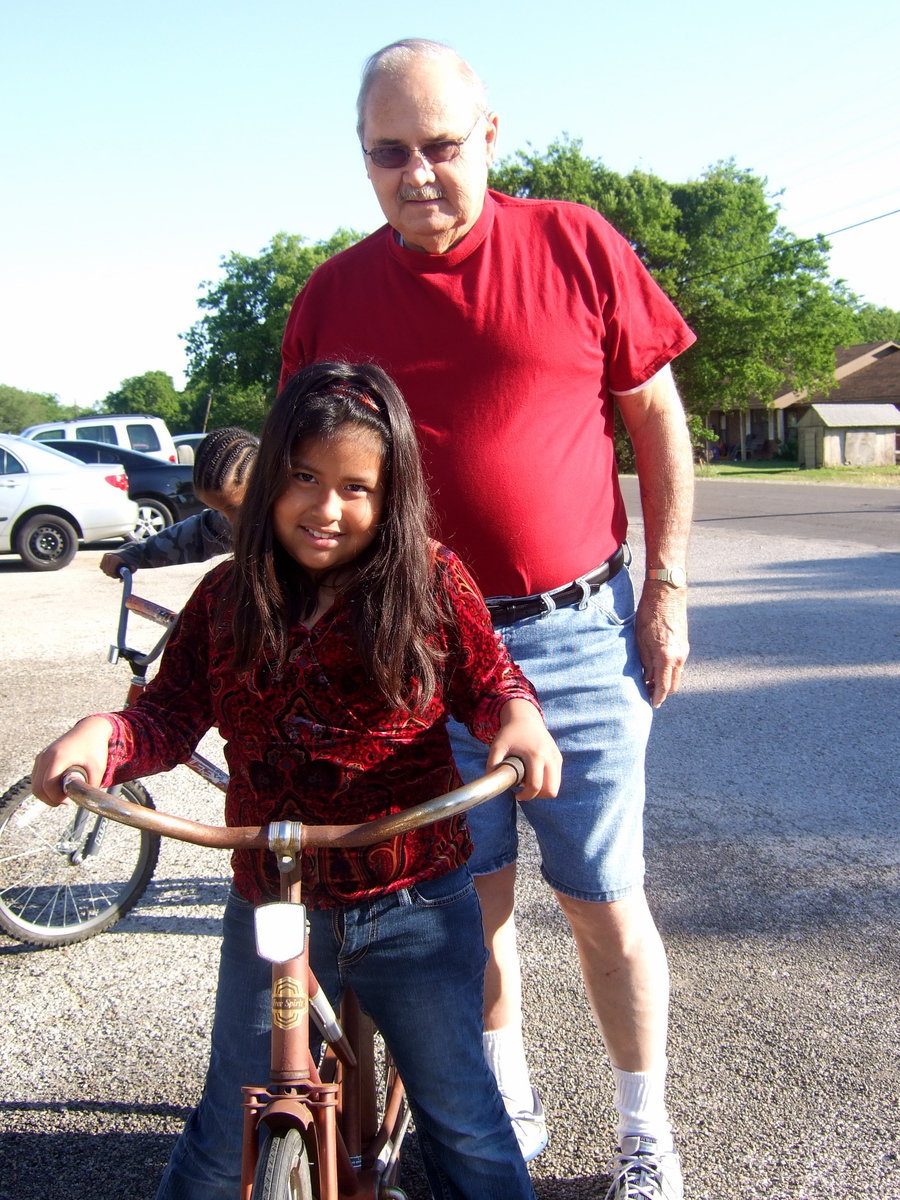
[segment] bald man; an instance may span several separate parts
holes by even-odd
[[[585,988],[614,1071],[618,1142],[609,1199],[682,1200],[681,1169],[664,1100],[668,987],[667,959],[643,892],[644,755],[653,710],[677,689],[688,650],[685,569],[694,480],[689,436],[669,365],[695,338],[626,243],[594,210],[569,203],[513,199],[487,190],[499,126],[477,75],[455,52],[437,43],[409,39],[379,50],[365,66],[358,104],[358,130],[366,169],[387,223],[374,234],[318,267],[294,304],[283,343],[283,379],[314,359],[374,360],[398,381],[416,420],[437,517],[436,535],[466,560],[489,604],[496,629],[539,692],[548,724],[565,757],[560,798],[520,806],[540,845],[542,873],[566,915],[578,946]],[[515,796],[506,795],[471,813],[476,876],[491,957],[485,981],[485,1048],[527,1160],[546,1145],[545,1117],[525,1065],[513,907],[517,845]],[[612,447],[616,405],[632,437],[640,480],[646,551],[640,602],[635,608],[625,514]],[[484,750],[458,726],[451,731],[458,765],[467,778],[484,772]]]

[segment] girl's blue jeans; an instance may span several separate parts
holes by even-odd
[[[444,876],[354,907],[311,913],[311,967],[335,1007],[343,988],[350,985],[385,1037],[407,1087],[427,1177],[436,1200],[534,1200],[530,1180],[482,1047],[483,968],[486,959],[478,901],[468,870],[462,867]],[[210,1063],[201,1102],[188,1119],[164,1174],[156,1200],[236,1200],[239,1185],[242,1118],[241,1085],[268,1083],[271,966],[256,955],[252,907],[232,892],[226,905]]]

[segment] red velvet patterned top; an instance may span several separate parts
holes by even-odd
[[[460,785],[449,744],[445,719],[450,712],[487,745],[498,732],[500,709],[512,697],[538,704],[533,691],[494,632],[479,592],[458,558],[443,546],[436,551],[435,568],[455,614],[455,628],[444,628],[439,636],[446,654],[435,698],[427,707],[408,716],[393,709],[366,676],[350,625],[347,604],[339,599],[311,630],[299,623],[292,629],[288,666],[275,672],[265,666],[239,676],[232,668],[231,610],[226,598],[231,564],[222,564],[203,579],[186,605],[157,674],[134,707],[109,716],[115,727],[105,785],[166,770],[186,760],[205,731],[215,725],[224,739],[230,779],[224,811],[227,825],[261,825],[273,820],[298,819],[311,824],[351,823],[400,811]],[[458,816],[366,848],[304,851],[302,865],[306,903],[319,908],[343,906],[444,874],[464,862],[472,849],[464,817]],[[253,903],[278,894],[277,869],[271,852],[237,851],[232,859],[237,891]]]

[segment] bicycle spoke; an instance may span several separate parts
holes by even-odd
[[[115,824],[67,805],[52,809],[31,795],[29,781],[25,778],[0,800],[0,927],[20,940],[39,945],[55,945],[77,941],[115,923],[135,903],[151,878],[160,840],[151,835]],[[151,803],[140,783],[125,784],[122,790],[143,806]]]

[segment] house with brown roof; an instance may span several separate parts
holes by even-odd
[[[799,422],[812,406],[825,407],[835,404],[900,406],[900,342],[888,341],[862,344],[837,349],[835,353],[835,372],[837,386],[828,393],[784,392],[767,405],[753,398],[745,412],[710,413],[710,425],[718,433],[730,453],[746,458],[770,457],[779,444],[796,439]],[[881,415],[893,418],[885,409]]]

